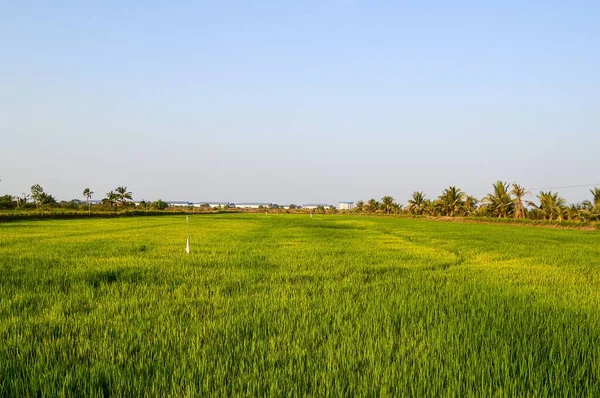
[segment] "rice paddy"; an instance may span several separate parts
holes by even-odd
[[[550,229],[525,226],[474,224],[363,216],[224,214],[190,216],[191,254],[185,255],[187,230],[184,216],[38,221],[0,223],[0,396],[140,396],[470,396],[600,396],[600,231]]]

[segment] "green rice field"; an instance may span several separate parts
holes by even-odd
[[[0,223],[0,396],[372,396],[600,396],[600,232],[512,225],[461,223],[367,216],[264,214],[190,215],[191,254],[185,255],[186,231],[185,216],[33,221]]]

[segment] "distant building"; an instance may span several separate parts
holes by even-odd
[[[269,208],[271,205],[271,203],[253,202],[244,202],[240,203],[235,203],[234,206],[235,208],[252,209],[265,208]]]
[[[171,206],[176,207],[190,207],[194,206],[194,204],[193,202],[183,201],[170,201],[166,202]]]
[[[308,210],[316,209],[319,207],[328,208],[331,206],[327,204],[322,204],[316,203],[318,204],[305,204],[301,206],[303,210],[304,209],[310,209]]]
[[[229,202],[217,202],[211,201],[213,202],[200,201],[196,202],[182,201],[169,201],[167,202],[170,206],[177,207],[190,207],[199,208],[203,207],[218,208],[225,208],[230,207],[231,203]]]
[[[354,207],[354,202],[352,202],[340,201],[338,204],[338,210],[352,210]]]
[[[227,208],[231,206],[230,202],[218,202],[213,201],[209,202],[196,202],[194,203],[194,207],[201,207],[220,208]]]

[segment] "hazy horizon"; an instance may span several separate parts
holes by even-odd
[[[151,1],[142,3],[14,2],[3,5],[0,20],[0,194],[20,195],[36,183],[61,200],[82,199],[83,188],[90,187],[98,200],[120,184],[128,187],[135,199],[291,203],[329,203],[391,196],[405,204],[413,191],[423,191],[432,199],[452,184],[481,199],[498,179],[530,188],[600,184],[600,76],[600,3],[589,0],[560,3],[509,1],[494,5],[463,1],[393,4],[379,1],[317,0],[291,4],[275,1],[245,4],[203,2],[169,5]],[[555,189],[571,203],[591,199],[589,187]]]

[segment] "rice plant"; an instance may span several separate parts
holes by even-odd
[[[33,221],[0,223],[0,396],[154,395],[159,396],[470,396],[600,396],[600,234],[596,231],[550,229],[524,226],[454,223],[415,219],[397,219],[361,216],[217,214],[189,216],[190,254],[185,253],[187,233],[185,216]]]

